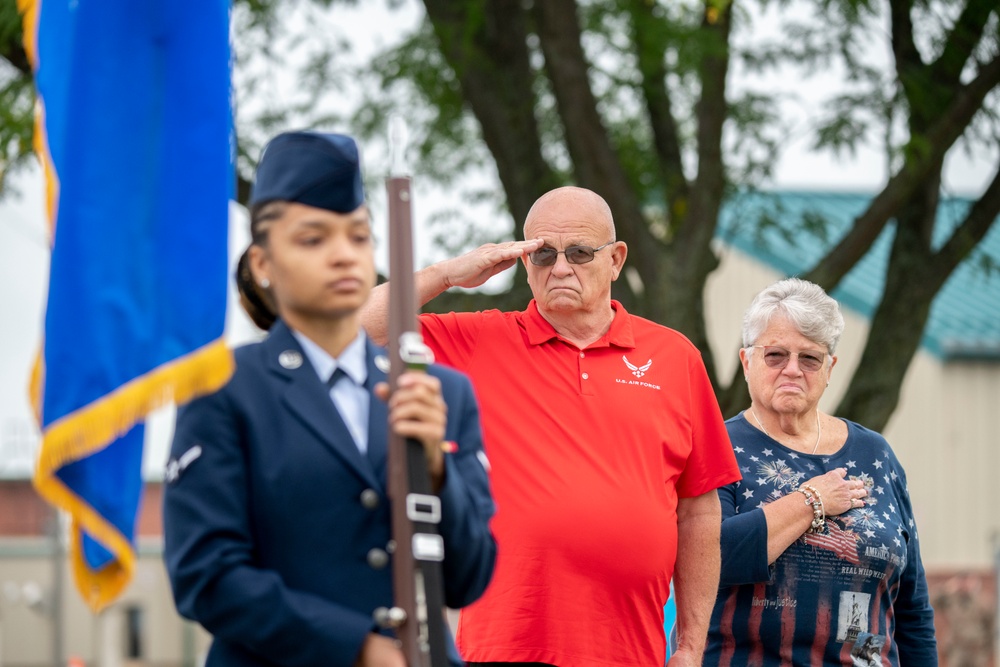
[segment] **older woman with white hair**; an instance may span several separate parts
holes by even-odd
[[[741,359],[752,402],[749,408],[726,423],[744,480],[719,489],[723,515],[721,588],[713,613],[704,665],[815,666],[851,665],[936,666],[937,656],[933,618],[904,471],[883,436],[860,425],[819,411],[818,405],[837,362],[835,351],[845,324],[837,302],[815,284],[792,277],[767,287],[754,299],[744,317]]]

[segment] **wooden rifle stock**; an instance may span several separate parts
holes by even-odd
[[[392,514],[394,608],[376,610],[376,621],[385,627],[395,627],[408,667],[443,667],[448,666],[442,567],[445,546],[437,528],[441,513],[440,499],[434,494],[423,448],[420,442],[396,435],[390,430],[388,448],[388,490]],[[388,329],[390,361],[390,387],[395,390],[400,375],[407,370],[424,368],[433,360],[430,351],[424,346],[418,330],[416,297],[413,273],[413,256],[410,178],[391,175],[387,182],[389,220],[390,288]]]

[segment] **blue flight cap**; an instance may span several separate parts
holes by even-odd
[[[280,133],[266,145],[258,164],[250,198],[251,205],[277,200],[295,202],[340,213],[350,213],[361,206],[365,199],[358,148],[353,138],[344,135],[304,131]]]

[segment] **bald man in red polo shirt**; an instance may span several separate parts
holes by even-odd
[[[524,311],[421,314],[422,334],[438,360],[470,374],[478,394],[497,512],[491,525],[499,546],[494,578],[481,599],[461,612],[457,641],[463,657],[470,665],[529,664],[564,667],[661,666],[664,662],[663,608],[674,576],[680,647],[670,659],[670,667],[700,666],[719,577],[720,506],[715,489],[739,479],[739,471],[699,351],[678,332],[630,314],[611,295],[611,283],[620,276],[627,254],[626,243],[616,240],[612,214],[604,199],[592,191],[568,186],[544,194],[529,211],[524,227],[526,241],[487,245],[416,273],[418,298],[423,304],[452,286],[475,287],[523,259],[534,298]],[[362,319],[370,338],[385,343],[388,284],[374,291]]]

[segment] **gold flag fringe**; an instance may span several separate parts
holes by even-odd
[[[36,101],[33,138],[33,147],[43,170],[45,189],[45,203],[51,241],[54,230],[52,229],[55,220],[56,204],[59,188],[59,180],[55,170],[47,143],[47,134],[45,130],[45,119],[44,100],[39,96]],[[41,2],[37,0],[17,0],[17,8],[22,17],[22,37],[23,47],[34,72],[38,69],[37,39],[38,21]]]
[[[35,488],[48,502],[69,512],[73,519],[74,546],[71,554],[77,584],[82,596],[94,611],[98,611],[116,598],[132,578],[135,556],[129,540],[84,500],[63,484],[55,474],[62,467],[99,451],[126,433],[154,410],[171,402],[184,403],[200,395],[216,390],[225,384],[232,375],[234,364],[231,351],[220,339],[184,357],[168,363],[120,387],[106,396],[50,424],[44,431],[34,479]],[[116,556],[117,562],[95,572],[86,565],[79,547],[81,530],[85,531]]]

